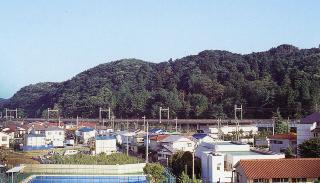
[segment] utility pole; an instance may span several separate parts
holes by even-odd
[[[272,131],[273,129],[273,136],[275,133],[275,117],[272,118],[273,122],[273,126]]]
[[[145,132],[146,129],[145,124],[146,126],[145,122],[146,118],[145,116],[142,117],[143,121],[143,127]]]
[[[104,112],[108,113],[108,117],[109,121],[111,118],[111,108],[109,107],[108,109],[104,109],[100,107],[99,110],[99,121],[101,124],[102,120],[102,112]]]
[[[78,114],[76,120],[77,130],[79,126],[79,119]]]
[[[115,116],[113,115],[112,114],[111,121],[112,130],[115,131],[115,123],[114,125]]]
[[[176,116],[175,121],[175,131],[178,132],[178,124],[177,126],[178,120]]]
[[[127,143],[126,147],[128,148],[126,148],[127,154],[128,157],[129,153],[129,136],[128,138],[129,132],[129,123],[127,119],[127,133],[128,131],[127,138]]]
[[[56,112],[58,119],[60,115],[59,114],[59,110],[57,109],[52,109],[48,108],[47,111],[47,119],[49,122],[50,118],[50,112],[55,112],[55,114]]]
[[[13,116],[12,117],[12,112],[15,112],[15,117],[17,120],[18,116],[18,109],[17,108],[15,109],[9,109],[5,108],[6,113],[5,117],[7,121],[8,118],[8,116],[11,121],[11,119]],[[9,116],[8,115],[9,113]]]
[[[164,108],[160,107],[159,112],[159,121],[161,124],[162,120],[161,122],[162,116],[162,112],[164,112],[162,111],[167,112],[167,117],[168,121],[170,118],[169,117],[169,112],[170,114],[169,110],[169,106],[168,108]]]
[[[147,124],[146,130],[147,128],[146,133],[147,131],[146,140],[146,163],[148,163],[148,157],[149,151],[148,153],[149,149],[149,146],[148,148],[149,144],[149,137],[148,136],[149,134],[148,129],[149,131],[149,126],[148,121],[146,122]]]
[[[240,120],[242,120],[243,112],[242,104],[241,107],[237,107],[237,105],[234,105],[234,114],[236,125],[236,139],[238,142],[239,138],[239,130],[240,126],[239,121],[237,115],[237,111],[240,111]]]

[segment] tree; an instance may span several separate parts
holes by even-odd
[[[165,170],[164,171],[164,167],[161,164],[157,163],[147,163],[145,167],[143,169],[144,173],[147,175],[147,179],[152,183],[161,183],[165,180],[165,176],[163,175]]]
[[[288,125],[287,124],[282,117],[280,112],[279,108],[277,108],[277,112],[276,113],[275,112],[273,116],[275,120],[275,134],[279,134],[288,133],[289,131]]]
[[[186,173],[189,177],[192,177],[192,153],[187,151],[186,152],[180,151],[179,151],[172,156],[170,160],[171,164],[172,172],[176,177],[180,177],[184,170]],[[200,178],[201,168],[201,160],[195,157],[195,173],[196,177]]]
[[[198,179],[191,180],[193,179],[190,179],[188,175],[183,171],[181,175],[179,177],[178,182],[183,183],[199,183],[202,181]]]
[[[288,148],[286,148],[284,152],[285,152],[285,156],[286,158],[290,158],[294,157],[293,153],[292,148],[290,145]]]
[[[304,158],[320,158],[320,138],[313,138],[308,140],[307,140],[303,142],[303,143],[299,145],[298,150],[299,148],[299,155]]]

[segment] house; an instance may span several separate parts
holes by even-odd
[[[195,142],[190,139],[183,136],[177,135],[170,135],[159,142],[161,146],[160,151],[158,151],[158,160],[163,160],[168,158],[178,151],[186,151],[193,152],[195,147]]]
[[[170,135],[164,134],[159,134],[157,135],[150,135],[148,136],[149,142],[148,141],[149,150],[154,151],[158,151],[161,147],[161,141]],[[148,145],[147,144],[147,143],[146,139],[144,141],[144,146]],[[145,135],[144,139],[145,138],[147,137]]]
[[[216,139],[209,135],[204,133],[195,133],[197,134],[193,134],[192,137],[194,141],[198,144],[202,143],[203,142],[208,142],[208,143],[216,141]]]
[[[288,182],[299,182],[312,183],[319,179],[320,175],[320,158],[298,158],[296,159],[270,159],[248,160],[241,160],[233,167],[235,168],[234,175],[234,183],[255,183]]]
[[[90,139],[95,138],[96,134],[96,130],[92,128],[88,127],[83,127],[79,129],[76,132],[76,136],[78,136],[81,141],[85,144],[87,144],[89,140]]]
[[[44,124],[40,123],[33,123],[29,129],[28,128],[27,133],[36,134],[45,134],[45,130],[46,128]]]
[[[136,153],[138,153],[139,149],[140,148],[144,147],[144,138],[146,137],[146,133],[143,131],[139,131],[141,130],[135,132],[136,134],[131,138],[130,149],[131,150]]]
[[[294,154],[296,154],[297,144],[297,135],[294,133],[289,133],[285,134],[276,134],[268,137],[269,145],[269,149],[274,152],[279,153],[284,153],[286,149],[290,147],[292,150]]]
[[[54,147],[51,145],[47,145],[46,142],[46,136],[43,134],[25,134],[23,148],[24,151],[34,150],[47,149]]]
[[[250,159],[276,159],[285,158],[284,154],[277,154],[270,151],[265,151],[251,148],[250,145],[236,142],[224,141],[217,141],[213,143],[208,143],[202,142],[197,148],[195,152],[195,156],[201,159],[201,170],[202,180],[207,183],[226,182],[231,182],[232,178],[232,173],[233,167],[239,160]]]
[[[99,135],[104,136],[108,135],[113,132],[113,129],[109,128],[108,128],[105,126],[97,126],[96,128],[98,136]]]
[[[10,141],[10,136],[8,134],[1,132],[0,133],[0,147],[4,147],[9,148],[9,143],[10,145],[9,139]]]
[[[319,135],[318,129],[320,128],[320,113],[317,112],[307,116],[299,121],[301,122],[297,124],[296,123],[297,129],[297,145],[301,144],[305,141],[311,138],[313,138]]]
[[[64,129],[55,126],[51,126],[45,129],[46,144],[52,144],[54,148],[55,147],[63,147],[64,145],[65,137],[65,133]]]
[[[116,139],[115,137],[111,136],[97,136],[95,140],[95,154],[105,153],[109,155],[115,152],[117,152]]]

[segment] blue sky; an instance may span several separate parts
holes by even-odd
[[[218,1],[210,0],[139,0],[135,1],[109,0],[57,0],[51,1],[43,0],[23,1],[13,0],[7,1],[1,0],[0,8],[0,97],[9,98],[22,87],[29,84],[48,81],[64,81],[82,71],[102,63],[124,58],[136,58],[154,62],[159,62],[194,54],[206,49],[228,50],[239,53],[248,53],[265,50],[283,43],[292,44],[301,48],[317,47],[320,43],[320,1],[276,0],[263,1],[259,0],[222,0]]]

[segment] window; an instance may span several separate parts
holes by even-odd
[[[3,136],[2,139],[2,141],[7,141],[7,137],[5,136]]]
[[[193,145],[190,143],[188,143],[187,146],[190,147]]]
[[[221,163],[218,163],[217,166],[217,170],[220,170],[221,168]]]
[[[272,181],[274,183],[289,183],[288,178],[273,178]]]
[[[295,183],[306,183],[307,181],[307,179],[305,178],[292,178],[292,182]]]
[[[253,183],[267,183],[270,181],[267,179],[254,179]]]

